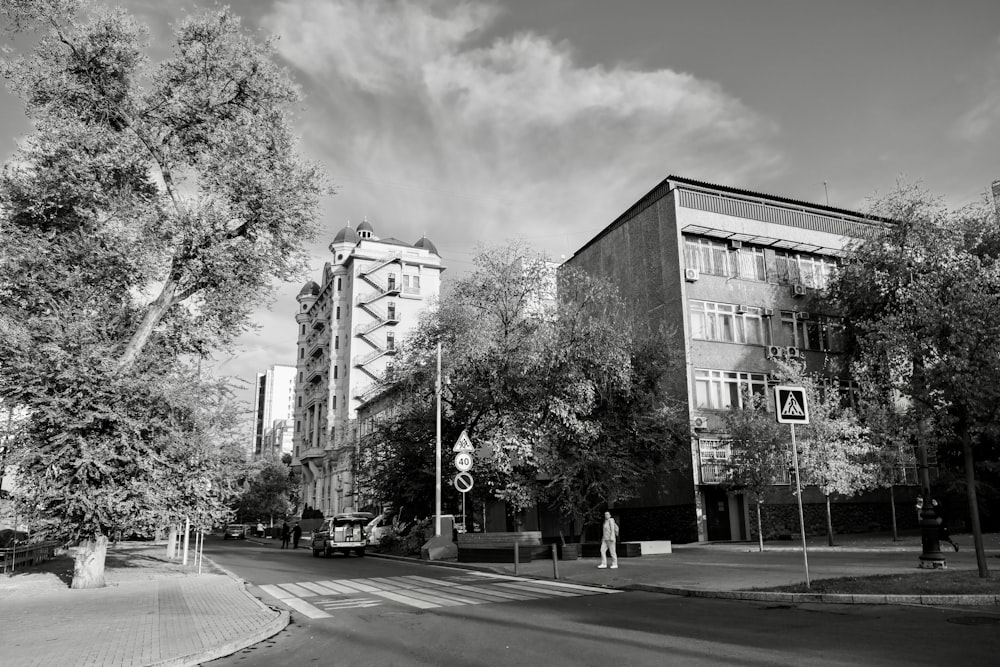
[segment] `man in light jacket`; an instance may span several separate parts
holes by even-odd
[[[597,568],[608,568],[607,553],[610,552],[612,558],[611,569],[618,569],[618,561],[616,545],[619,532],[619,528],[609,512],[605,512],[602,530],[602,540],[600,549],[601,563]]]

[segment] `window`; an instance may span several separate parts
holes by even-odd
[[[394,339],[394,332],[386,332],[386,342],[387,350],[395,350]]]
[[[304,358],[304,354],[305,350],[304,348],[300,348],[299,351],[299,358],[302,359]]]
[[[335,365],[334,367],[333,365],[333,378],[336,379],[338,378],[338,369],[339,367]]]
[[[420,294],[420,275],[403,275],[403,292],[409,294]]]
[[[387,278],[388,286],[388,290],[392,291],[396,289],[396,273],[389,273]]]
[[[301,325],[301,330],[300,335],[305,335],[306,331],[306,325],[304,324]]]
[[[387,305],[387,320],[396,320],[396,304],[393,302],[389,302]]]
[[[756,395],[764,395],[766,391],[766,378],[765,374],[699,369],[695,369],[695,382],[696,402],[698,409],[728,409],[735,406],[742,407],[742,397],[745,389]]]
[[[337,406],[337,396],[333,394],[332,399],[332,409],[336,410]]]
[[[705,340],[760,345],[765,345],[762,309],[758,307],[745,307],[745,312],[737,312],[737,306],[733,305],[691,300],[689,306],[691,324],[692,338]]]
[[[335,310],[335,318],[340,321],[341,315],[341,310],[340,306],[337,306]]]
[[[700,273],[724,276],[732,275],[729,249],[724,243],[707,239],[694,237],[685,237],[685,264],[687,268],[696,268]]]
[[[748,280],[766,281],[765,258],[765,254],[763,248],[744,245],[734,253],[734,261],[736,269],[736,275],[740,278]]]
[[[823,289],[827,287],[837,268],[836,259],[823,256],[799,254],[791,252],[775,250],[775,267],[774,280],[780,284],[793,284],[798,283],[812,288]]]
[[[795,312],[787,311],[782,311],[780,324],[775,344],[785,346],[794,346],[802,349],[838,353],[843,352],[843,325],[840,318],[817,315],[812,315],[807,319],[800,319]]]
[[[342,290],[342,278],[338,277],[337,280],[337,286],[336,288],[338,292]]]
[[[339,349],[339,335],[334,337],[334,349]]]

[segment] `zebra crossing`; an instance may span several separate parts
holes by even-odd
[[[394,603],[422,610],[456,606],[617,593],[617,590],[553,580],[535,580],[484,572],[469,572],[439,579],[419,576],[378,577],[355,579],[324,580],[258,586],[264,593],[309,618],[315,619],[331,617],[337,612],[349,609],[377,607],[385,603]]]

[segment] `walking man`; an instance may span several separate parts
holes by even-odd
[[[608,568],[607,556],[609,550],[612,558],[611,569],[618,569],[618,563],[617,550],[616,546],[619,533],[619,528],[609,511],[604,513],[604,521],[602,529],[602,540],[600,549],[601,563],[598,568]]]
[[[287,522],[284,522],[281,529],[281,537],[282,541],[281,548],[285,549],[289,547],[290,530]]]
[[[297,549],[301,537],[302,531],[299,523],[297,521],[292,531],[292,548]]]

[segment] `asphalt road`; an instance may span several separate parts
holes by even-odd
[[[292,624],[278,636],[210,665],[433,665],[438,666],[579,665],[995,665],[1000,651],[1000,614],[995,610],[921,607],[809,604],[793,605],[687,598],[643,592],[614,592],[564,583],[526,581],[368,557],[313,558],[308,550],[285,551],[269,546],[207,540],[206,553],[218,563],[255,584],[249,589],[267,603],[292,608]]]

